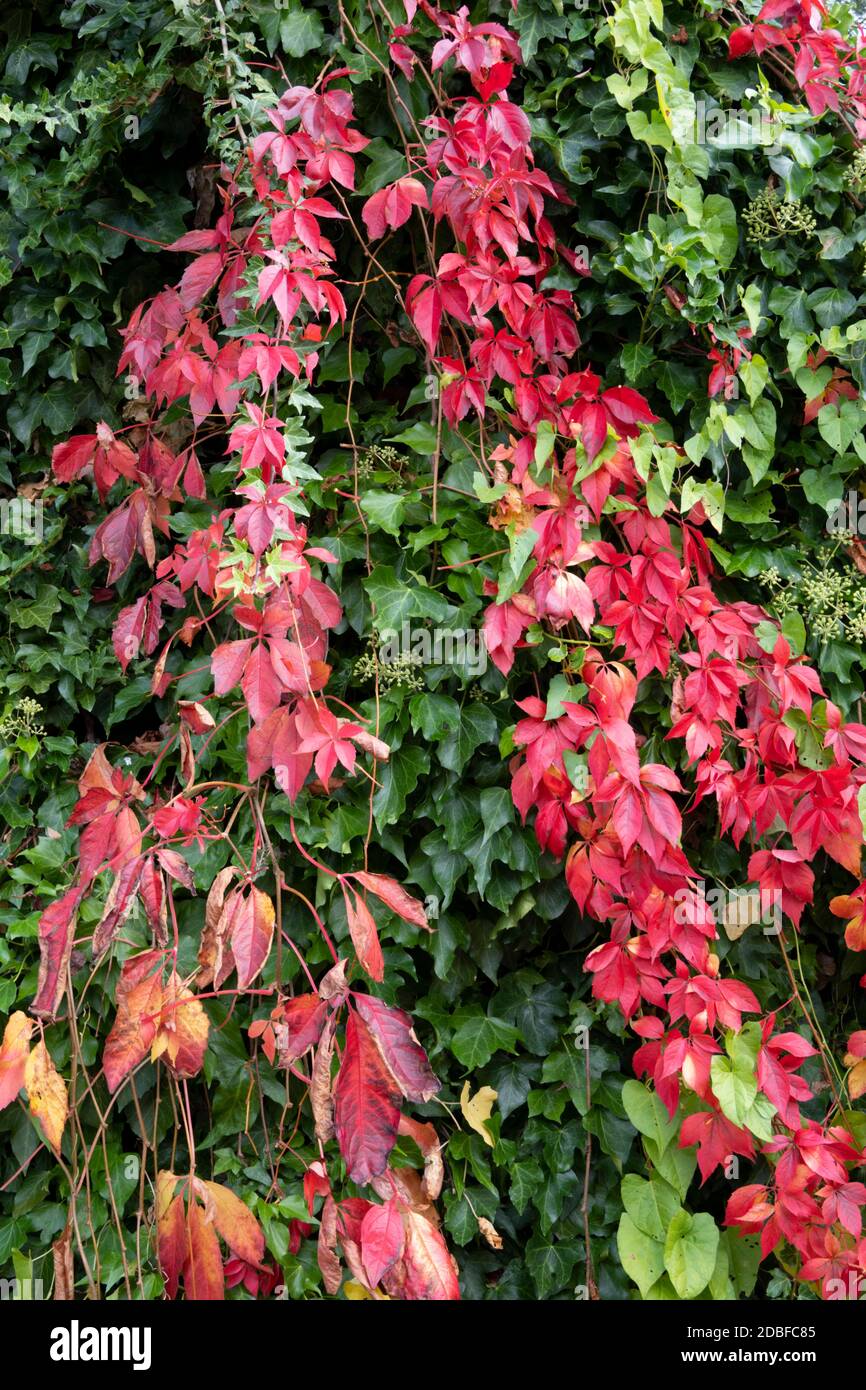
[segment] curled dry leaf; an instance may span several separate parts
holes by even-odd
[[[486,1242],[493,1250],[500,1250],[504,1247],[502,1238],[494,1226],[487,1218],[479,1217],[477,1220],[479,1231]]]
[[[322,1273],[325,1290],[328,1294],[336,1294],[340,1287],[342,1276],[342,1268],[337,1249],[337,1206],[332,1196],[328,1195],[325,1200],[321,1214],[318,1238],[317,1256],[319,1267]]]
[[[318,993],[323,1000],[333,1002],[348,992],[348,982],[346,978],[346,960],[341,959],[327,972],[320,982]]]
[[[405,1115],[401,1115],[399,1133],[412,1139],[421,1151],[424,1161],[424,1169],[421,1184],[423,1195],[430,1203],[435,1202],[440,1194],[444,1178],[444,1165],[439,1137],[432,1123],[418,1121]]]
[[[199,972],[199,983],[204,986],[212,983],[218,989],[235,966],[227,940],[231,925],[231,913],[227,911],[226,895],[230,884],[236,875],[236,869],[230,866],[222,869],[217,873],[208,894],[205,910],[205,923],[198,952]]]
[[[325,1024],[314,1056],[310,1084],[310,1099],[315,1125],[316,1136],[323,1145],[334,1137],[334,1109],[332,1093],[331,1065],[333,1056],[336,1024],[336,1018],[332,1015]]]
[[[74,1301],[74,1275],[71,1222],[68,1220],[63,1232],[52,1244],[54,1275],[53,1300],[58,1301]]]
[[[68,1096],[66,1084],[57,1071],[43,1040],[40,1039],[33,1048],[25,1064],[24,1083],[27,1092],[31,1115],[38,1121],[46,1141],[54,1152],[59,1155],[62,1137],[68,1115]]]

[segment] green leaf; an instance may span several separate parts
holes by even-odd
[[[617,1233],[617,1247],[622,1267],[639,1289],[644,1298],[665,1270],[665,1245],[659,1240],[653,1239],[638,1227],[627,1211],[620,1218]]]
[[[714,1274],[720,1235],[712,1216],[706,1212],[693,1215],[681,1210],[671,1221],[664,1247],[664,1266],[678,1295],[683,1299],[696,1298],[707,1285]]]
[[[621,1192],[624,1207],[638,1229],[654,1240],[663,1242],[673,1219],[682,1209],[677,1193],[667,1182],[655,1175],[650,1181],[633,1174],[628,1174],[622,1179]]]
[[[671,1142],[677,1131],[676,1122],[669,1119],[666,1108],[658,1096],[637,1080],[630,1079],[625,1082],[622,1091],[622,1101],[629,1119],[634,1126],[641,1134],[650,1139],[662,1150]]]
[[[519,1035],[517,1030],[503,1020],[483,1013],[479,1010],[464,1018],[451,1040],[450,1048],[456,1058],[470,1071],[486,1065],[497,1051],[515,1052]]]

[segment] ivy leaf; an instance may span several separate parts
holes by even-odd
[[[497,1050],[515,1052],[519,1035],[518,1030],[497,1017],[485,1015],[479,1010],[464,1018],[455,1032],[450,1044],[454,1056],[469,1070],[474,1071],[486,1065]]]

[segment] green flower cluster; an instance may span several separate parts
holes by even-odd
[[[866,149],[858,149],[846,174],[846,180],[851,187],[858,188],[866,186]]]
[[[785,580],[774,567],[766,571],[761,578],[771,591],[770,600],[775,611],[781,616],[794,611],[800,612],[808,631],[820,641],[844,639],[857,643],[866,643],[866,583],[853,571],[844,572],[831,567],[832,555],[828,552],[819,556],[817,566],[811,567],[800,580]]]
[[[37,720],[42,713],[42,706],[35,700],[29,697],[24,697],[15,704],[0,721],[0,741],[7,746],[14,744],[18,738],[40,738],[45,736],[45,728]]]
[[[372,683],[378,678],[380,688],[387,690],[397,686],[407,690],[420,691],[426,687],[418,668],[423,667],[423,660],[420,655],[412,653],[402,653],[393,660],[384,662],[376,655],[378,636],[374,632],[368,644],[370,649],[366,654],[356,660],[353,667],[353,673],[358,680]]]
[[[743,213],[743,219],[747,227],[747,239],[754,244],[763,244],[788,235],[797,234],[808,236],[814,235],[817,226],[813,213],[798,199],[783,201],[776,190],[767,188],[750,203]]]
[[[368,480],[376,471],[384,468],[398,473],[403,460],[398,451],[391,446],[387,445],[374,444],[367,449],[358,463],[358,477],[363,480]]]

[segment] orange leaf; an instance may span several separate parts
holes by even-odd
[[[8,1019],[0,1048],[0,1109],[4,1108],[16,1098],[24,1083],[25,1068],[28,1056],[30,1038],[34,1024],[22,1011],[16,1011]]]
[[[382,981],[384,976],[384,962],[375,921],[365,902],[351,890],[344,890],[349,931],[359,962],[364,970],[376,981]]]
[[[220,1301],[224,1299],[224,1280],[222,1259],[217,1235],[213,1223],[208,1220],[204,1209],[192,1200],[187,1212],[187,1257],[183,1271],[184,1288],[187,1299],[194,1301]]]
[[[158,967],[163,957],[161,951],[148,951],[129,958],[123,965],[117,989],[117,1014],[106,1042],[103,1057],[103,1069],[109,1089],[113,1091],[147,1055],[153,1042],[163,1001],[162,981]]]
[[[196,1191],[203,1197],[206,1209],[220,1235],[235,1255],[253,1265],[260,1266],[266,1249],[263,1232],[251,1210],[230,1189],[209,1181],[195,1180]]]
[[[209,1020],[201,1003],[183,986],[177,972],[173,972],[164,992],[164,1002],[157,1036],[152,1047],[152,1058],[164,1054],[178,1077],[191,1077],[198,1073],[202,1066],[209,1033]]]
[[[24,1078],[31,1114],[39,1123],[46,1141],[55,1153],[59,1154],[61,1141],[68,1113],[68,1095],[66,1086],[56,1069],[44,1042],[40,1040],[33,1049],[26,1062]]]

